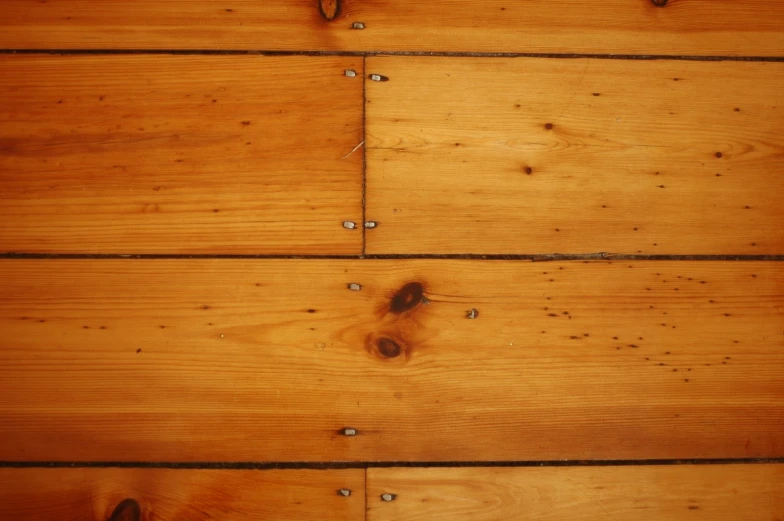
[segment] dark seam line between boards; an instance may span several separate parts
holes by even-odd
[[[717,261],[784,261],[784,255],[656,255],[599,253],[581,254],[391,254],[315,255],[263,254],[120,254],[12,253],[0,253],[0,262],[4,259],[31,259],[43,260],[48,259],[93,260],[126,259],[147,260],[205,259],[221,259],[276,260],[296,259],[303,260],[416,260],[486,260],[543,262],[548,261]]]
[[[552,53],[468,52],[406,51],[321,51],[314,50],[294,51],[270,50],[219,50],[197,49],[172,49],[168,50],[152,49],[0,49],[0,54],[40,54],[63,55],[251,55],[274,56],[419,56],[446,57],[521,58],[552,58],[575,59],[584,58],[626,60],[669,60],[692,61],[738,61],[761,62],[784,62],[784,56],[732,56],[686,55],[628,54]]]
[[[362,133],[361,137],[362,169],[361,204],[361,223],[360,223],[362,234],[362,255],[366,253],[367,236],[365,224],[367,221],[367,207],[366,203],[367,187],[367,150],[366,143],[367,129],[366,131],[367,120],[366,116],[367,98],[366,90],[367,84],[366,78],[368,74],[367,67],[367,57],[363,55],[362,60]]]
[[[784,457],[780,458],[723,458],[701,459],[656,459],[634,460],[565,460],[543,461],[458,461],[420,462],[398,461],[356,462],[135,462],[129,461],[103,462],[53,461],[36,462],[14,461],[0,461],[0,468],[156,468],[179,469],[247,469],[251,470],[282,469],[303,469],[326,470],[402,467],[522,467],[601,467],[624,466],[654,466],[740,464],[784,464]]]

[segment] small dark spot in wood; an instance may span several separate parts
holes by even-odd
[[[421,303],[424,291],[423,285],[419,282],[411,282],[404,285],[392,298],[389,307],[391,313],[399,314],[409,310]]]
[[[673,78],[673,81],[678,81],[681,79],[679,78],[675,77],[677,78]]]
[[[142,349],[140,348],[139,347],[136,351],[137,354],[141,353]]]
[[[749,245],[754,246],[756,246],[756,244],[757,243],[753,242]]]
[[[164,325],[160,325],[159,327],[160,329],[164,329],[167,327]]]
[[[657,7],[664,7],[667,5],[668,1],[669,0],[651,0],[654,6],[655,5]]]
[[[724,316],[727,317],[731,316],[731,314],[729,313],[724,313]]]
[[[737,108],[737,107],[733,110],[736,112],[740,112],[740,108]]]
[[[658,185],[659,188],[665,188],[665,185]]]
[[[85,325],[84,324],[83,329],[90,329],[89,326]]]
[[[316,313],[317,310],[315,309],[309,308],[311,309],[307,309],[307,313]]]
[[[99,97],[99,101],[103,101],[104,100],[104,96],[103,95]]]
[[[234,12],[234,10],[230,8],[225,9],[226,12]]]
[[[397,357],[402,353],[402,349],[400,345],[392,339],[385,337],[381,337],[376,340],[376,346],[379,352],[383,357],[388,358],[393,358]]]
[[[209,310],[210,308],[210,306],[206,305],[202,305],[201,308],[203,310]]]
[[[691,510],[695,510],[699,509],[699,506],[693,505],[691,505],[687,507],[689,508],[687,509]],[[686,379],[684,380],[687,382],[690,380]]]
[[[580,339],[580,337],[578,336],[570,336],[570,339]]]
[[[638,348],[639,346],[635,344],[628,344],[628,347],[633,348]]]
[[[556,233],[557,232],[560,232],[560,229],[559,228],[555,228]]]
[[[601,95],[601,93],[595,92],[596,93],[592,93],[592,95],[597,97]]]
[[[723,176],[719,173],[716,173],[715,175],[716,177],[720,177]]]
[[[59,104],[62,104],[63,102],[62,98],[60,101],[59,99],[57,103]]]
[[[220,210],[218,209],[213,209],[213,212],[216,213],[220,212]]]
[[[107,329],[106,326],[100,326],[100,329],[103,330]],[[46,322],[42,320],[42,321],[39,322]]]
[[[716,152],[715,155],[716,158],[722,158],[723,156],[722,152]]]
[[[243,121],[240,123],[244,126],[249,126],[251,123],[251,121],[249,121],[245,120],[247,121]]]
[[[545,127],[548,130],[552,130],[554,127],[555,126],[551,123],[547,123],[546,122]]]
[[[533,169],[529,166],[526,166],[524,170],[527,175],[531,175],[533,173]]]
[[[619,337],[616,336],[612,337],[614,340],[618,340],[618,338]]]
[[[117,505],[107,521],[140,521],[141,517],[141,508],[138,502],[131,498],[127,498]]]

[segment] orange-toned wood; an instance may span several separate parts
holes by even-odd
[[[368,470],[368,521],[410,521],[426,519],[434,521],[495,521],[501,519],[524,519],[540,521],[560,521],[566,519],[578,519],[588,521],[665,521],[688,520],[725,521],[769,521],[784,518],[784,465],[756,464],[752,465],[695,465],[610,467],[500,468],[381,468]],[[391,502],[381,501],[381,494],[393,493],[398,496]]]
[[[781,425],[784,420],[784,264],[772,262],[540,262],[412,260],[8,260],[0,260],[0,460],[217,461],[519,460],[779,457],[784,455]],[[339,434],[344,427],[358,429],[356,437]]]
[[[0,57],[0,172],[0,252],[173,253],[360,253],[362,231],[343,229],[343,220],[361,220],[362,152],[348,154],[362,139],[362,58],[352,57],[172,56],[56,56],[5,55]],[[359,70],[360,77],[345,77],[344,69]]]
[[[60,0],[44,2],[32,0],[5,0],[0,26],[0,48],[69,49],[214,49],[443,51],[660,54],[689,55],[750,55],[781,56],[784,52],[784,7],[780,2],[765,0],[710,0],[608,0],[592,3],[575,0],[555,0],[531,2],[488,0],[480,4],[457,0],[439,0],[417,3],[386,0],[285,0],[216,2],[211,0],[125,1]],[[364,22],[364,30],[352,29],[353,22]]]
[[[278,520],[310,520],[316,517],[328,521],[359,521],[364,519],[364,470],[216,470],[141,468],[36,468],[24,469],[0,468],[0,518],[11,520],[47,521],[56,520],[113,521],[163,521],[229,519],[237,521]],[[343,488],[351,490],[349,497],[340,496],[338,491]]]
[[[367,59],[368,72],[387,76],[389,81],[367,83],[367,216],[380,225],[367,233],[368,253],[560,253],[613,252],[656,254],[784,254],[784,176],[784,138],[784,63],[774,63],[505,58],[372,57]]]

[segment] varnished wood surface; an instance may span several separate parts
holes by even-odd
[[[592,3],[573,0],[552,0],[545,2],[510,2],[506,0],[489,0],[479,4],[458,0],[440,0],[418,3],[383,0],[331,0],[295,1],[289,0],[216,2],[211,0],[125,1],[59,0],[55,1],[5,0],[0,25],[0,47],[15,49],[227,49],[381,51],[494,52],[776,56],[784,56],[784,4],[766,0],[710,0],[608,0]],[[352,29],[356,22],[362,22],[364,29]]]
[[[780,262],[540,262],[412,260],[7,260],[0,261],[0,396],[0,460],[165,461],[415,461],[781,457],[784,382],[783,273]],[[358,430],[356,437],[340,434],[345,426]]]
[[[342,221],[361,221],[362,152],[349,154],[362,140],[362,57],[309,57],[121,55],[87,56],[0,55],[0,238],[0,252],[89,253],[282,253],[343,254],[361,252],[361,229],[345,230]],[[346,68],[358,71],[358,77],[345,77]]]
[[[314,470],[220,470],[129,468],[36,468],[24,469],[0,468],[0,518],[7,520],[46,521],[178,521],[182,520],[203,521],[209,520],[256,521],[260,520],[281,521],[322,519],[326,521],[359,521],[364,519],[364,469],[318,471]],[[344,488],[351,491],[348,497],[340,496],[338,491]]]
[[[385,76],[389,81],[367,83],[367,217],[380,223],[366,235],[368,253],[560,253],[614,252],[652,254],[784,254],[784,234],[781,195],[784,191],[784,140],[784,63],[767,63],[506,58],[372,57],[367,60],[368,72]]]
[[[705,465],[550,468],[391,468],[368,469],[368,521],[492,521],[522,519],[541,521],[561,521],[569,518],[590,521],[662,521],[695,520],[718,521],[769,521],[784,518],[784,503],[781,492],[784,487],[784,466],[780,465]],[[396,493],[394,501],[381,501],[381,494]]]

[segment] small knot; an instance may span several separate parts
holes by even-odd
[[[141,517],[141,509],[139,504],[135,499],[127,498],[119,503],[110,516],[107,521],[140,521]]]
[[[331,21],[335,19],[340,13],[340,0],[319,0],[319,5],[320,11],[322,15],[327,21]]]
[[[653,4],[657,7],[664,7],[667,5],[668,1],[669,0],[651,0]]]

